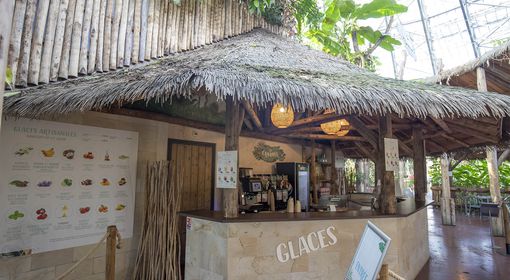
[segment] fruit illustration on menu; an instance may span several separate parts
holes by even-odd
[[[88,159],[94,159],[94,156],[92,152],[88,152],[84,154],[83,153],[83,158]]]
[[[98,212],[101,213],[107,213],[108,211],[108,207],[102,204],[101,204],[99,208],[98,207]]]
[[[42,153],[44,157],[53,157],[55,155],[55,151],[54,148],[48,148],[50,149],[45,149],[41,150]]]
[[[17,210],[15,211],[8,216],[9,219],[14,220],[22,219],[24,217],[24,213],[21,212]]]
[[[10,182],[9,185],[16,187],[23,188],[28,186],[29,184],[29,182],[25,180],[26,181],[18,180],[14,180]]]
[[[110,186],[110,183],[108,179],[107,178],[103,178],[100,183],[101,186]]]
[[[63,156],[68,159],[73,159],[74,157],[75,151],[72,149],[67,149],[63,151]]]
[[[61,207],[61,214],[60,218],[64,218],[68,217],[69,206],[68,208],[67,204]]]
[[[118,181],[118,185],[121,186],[125,185],[126,183],[127,185],[127,181],[124,177],[122,178]]]
[[[79,210],[80,214],[84,215],[85,214],[89,213],[90,209],[90,207],[86,206],[88,207],[80,207]]]
[[[38,187],[49,187],[53,184],[51,183],[53,182],[45,180],[43,181],[42,181],[38,183],[37,184]]]
[[[25,147],[18,149],[15,153],[16,156],[21,156],[28,155],[33,149],[33,147]]]
[[[117,204],[116,208],[114,209],[117,211],[121,211],[125,209],[126,207],[126,205],[122,204]]]
[[[61,185],[63,187],[71,187],[73,183],[73,180],[69,178],[66,178],[62,180]]]
[[[86,179],[82,181],[81,180],[81,185],[84,186],[89,186],[93,184],[93,181],[90,179]]]
[[[46,210],[45,208],[41,208],[37,210],[36,211],[36,219],[39,220],[43,220],[47,219],[48,215],[47,216]]]

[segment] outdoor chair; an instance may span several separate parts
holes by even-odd
[[[467,200],[467,204],[466,202],[467,207],[466,214],[470,216],[473,211],[477,211],[480,213],[481,202],[477,196],[469,195],[466,200]]]

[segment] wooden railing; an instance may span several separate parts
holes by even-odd
[[[282,32],[278,26],[269,25],[262,17],[248,13],[246,2],[237,0],[182,0],[179,6],[171,0],[16,0],[13,12],[12,32],[9,43],[8,66],[12,72],[12,84],[18,87],[43,84],[97,72],[107,72],[182,51],[189,50],[247,32],[257,27],[262,27],[277,33]]]

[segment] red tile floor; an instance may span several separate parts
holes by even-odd
[[[441,222],[441,214],[440,210],[429,207],[428,212],[429,244],[430,259],[421,271],[416,279],[421,280],[431,279],[438,280],[448,279],[461,280],[510,279],[510,256],[505,255],[504,246],[504,239],[500,237],[494,237],[494,245],[502,248],[492,250],[489,223],[487,216],[481,219],[478,215],[468,216],[458,211],[456,226],[443,226]]]

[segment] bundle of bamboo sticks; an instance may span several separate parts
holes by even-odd
[[[178,226],[178,218],[177,213],[180,206],[180,193],[179,189],[183,182],[182,173],[175,165],[167,161],[149,162],[147,169],[146,194],[144,220],[140,242],[133,275],[133,279],[156,279],[160,280],[169,279],[181,279],[180,262],[180,240]]]

